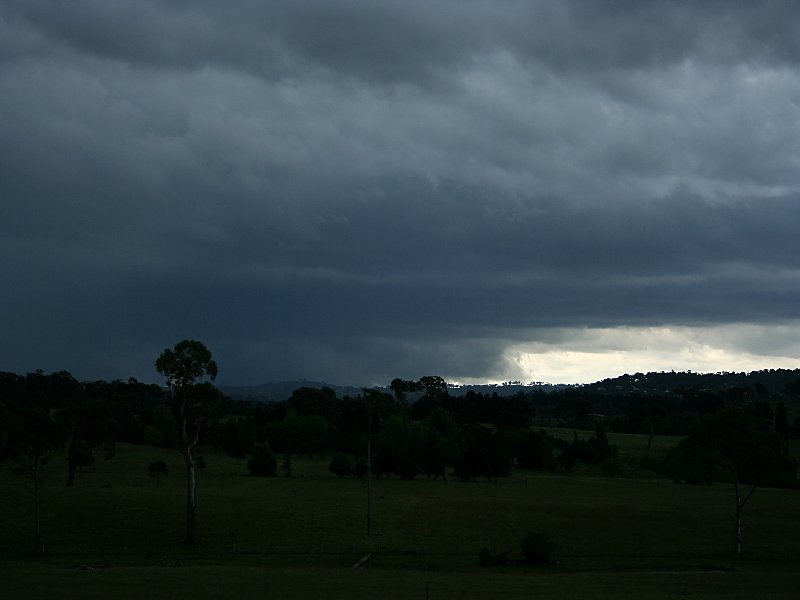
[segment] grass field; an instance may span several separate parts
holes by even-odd
[[[636,456],[643,456],[647,453],[647,446],[649,438],[648,434],[633,434],[608,432],[609,443],[617,446],[620,453],[626,453]],[[655,457],[661,457],[667,454],[683,438],[679,436],[672,436],[654,435],[649,454]],[[575,433],[582,439],[587,439],[593,435],[594,431],[576,430],[570,428],[542,427],[544,431],[558,438],[571,441]]]
[[[710,598],[795,597],[800,581],[800,491],[760,489],[744,512],[744,556],[733,556],[733,491],[726,484],[703,487],[676,485],[669,481],[518,472],[500,484],[476,483],[385,480],[373,481],[373,531],[366,535],[366,481],[335,478],[327,472],[327,461],[294,458],[294,477],[258,479],[247,476],[245,466],[221,454],[205,453],[208,466],[198,485],[201,544],[189,548],[181,544],[185,501],[181,456],[173,451],[121,444],[113,461],[99,462],[93,472],[80,474],[74,488],[65,488],[63,459],[53,459],[44,491],[42,526],[47,554],[42,562],[31,561],[31,495],[6,466],[0,472],[0,598],[61,598],[216,598],[220,597],[427,598],[471,598],[544,596],[550,598],[671,598],[685,595]],[[547,567],[478,567],[477,555],[481,547],[518,553],[520,538],[529,530],[545,529],[556,542],[559,565]],[[160,457],[167,461],[170,473],[158,484],[147,475],[147,463]],[[366,569],[354,572],[350,566],[370,551],[374,555]]]

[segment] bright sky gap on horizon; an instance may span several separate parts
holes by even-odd
[[[214,353],[223,386],[305,378],[339,384],[371,385],[435,374],[453,382],[537,381],[579,384],[631,372],[686,370],[708,372],[800,367],[800,11],[791,2],[612,2],[481,0],[435,2],[243,2],[235,12],[211,0],[178,4],[164,0],[76,1],[56,8],[44,0],[0,1],[0,309],[0,371],[67,370],[80,379],[159,379],[153,365],[161,350],[184,338],[201,340]]]

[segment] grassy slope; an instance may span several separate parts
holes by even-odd
[[[332,479],[323,460],[296,459],[293,478],[254,479],[246,475],[245,467],[222,455],[205,454],[209,467],[198,484],[202,544],[189,549],[181,544],[184,508],[181,457],[175,452],[122,445],[113,461],[99,463],[94,473],[81,474],[73,489],[63,487],[63,461],[54,459],[43,502],[47,559],[39,565],[22,556],[30,544],[30,495],[6,467],[0,471],[0,569],[6,598],[46,598],[56,586],[61,597],[141,597],[143,581],[153,597],[218,597],[221,590],[281,597],[423,597],[427,582],[431,597],[491,597],[502,592],[512,597],[541,593],[549,597],[673,597],[681,592],[703,597],[790,597],[800,583],[800,491],[759,489],[744,512],[745,558],[735,559],[731,553],[733,494],[730,486],[679,486],[663,480],[636,480],[521,473],[500,484],[385,480],[374,482],[373,536],[365,535],[365,481]],[[475,557],[482,546],[516,552],[521,535],[532,529],[546,529],[558,544],[559,567],[480,569]],[[147,476],[146,463],[161,457],[168,462],[170,473],[159,486]],[[368,551],[376,553],[368,569],[354,573],[349,566]],[[82,570],[74,565],[92,564],[109,559],[108,568]]]
[[[620,455],[643,456],[647,454],[646,450],[649,438],[647,434],[630,434],[609,432],[608,437],[610,443],[618,446]],[[654,435],[649,454],[657,458],[665,456],[683,438],[679,436],[672,436]],[[543,429],[551,435],[569,441],[573,439],[573,429],[567,428],[544,427]],[[594,431],[575,431],[580,439],[587,439],[593,435]]]

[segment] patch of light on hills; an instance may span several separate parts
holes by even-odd
[[[725,371],[748,372],[761,369],[780,368],[792,369],[800,368],[800,323],[778,325],[723,325],[708,327],[619,328],[560,330],[556,336],[550,335],[548,341],[534,341],[513,345],[506,350],[507,378],[526,382],[541,381],[552,383],[588,383],[628,373],[656,371],[673,371],[716,372]]]

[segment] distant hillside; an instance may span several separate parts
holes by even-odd
[[[779,391],[792,389],[800,384],[800,369],[766,369],[747,373],[743,372],[697,373],[691,372],[658,372],[627,374],[583,386],[605,391],[630,392],[638,391],[654,393],[684,390],[720,391],[735,388],[750,388],[758,384],[770,390]]]
[[[462,396],[470,392],[486,395],[511,396],[519,392],[551,392],[572,388],[579,388],[607,394],[649,393],[657,395],[681,390],[718,391],[734,388],[751,388],[758,384],[774,392],[790,391],[800,393],[800,369],[769,369],[747,373],[741,372],[700,373],[688,372],[656,372],[627,374],[589,384],[577,385],[534,383],[526,385],[516,382],[497,384],[453,385],[448,386],[448,393],[454,397]],[[342,386],[319,381],[305,380],[288,381],[266,383],[254,386],[224,386],[220,389],[231,398],[241,400],[252,400],[268,402],[287,400],[295,389],[305,387],[316,388],[329,387],[339,397],[360,395],[366,386]],[[380,387],[384,392],[389,392],[388,387]],[[415,394],[408,398],[413,401]]]
[[[519,392],[529,392],[534,390],[546,392],[554,391],[566,387],[571,387],[564,384],[548,384],[544,383],[530,384],[505,383],[503,384],[482,384],[451,386],[448,387],[448,394],[456,397],[465,395],[470,391],[481,394],[488,395],[496,393],[500,397],[511,396]]]
[[[341,386],[318,381],[301,380],[273,382],[252,386],[220,386],[221,391],[230,398],[240,400],[252,400],[268,402],[288,400],[294,390],[304,387],[319,389],[325,387],[332,389],[339,398],[348,395],[353,396],[362,393],[363,387]]]
[[[265,402],[283,401],[289,398],[294,390],[304,387],[319,389],[325,387],[334,390],[339,398],[349,395],[354,396],[360,394],[365,387],[373,388],[369,386],[342,386],[319,381],[303,380],[266,383],[254,386],[220,386],[221,391],[229,397],[238,400],[253,400]],[[503,397],[513,395],[518,392],[536,390],[550,392],[567,386],[560,384],[541,384],[527,385],[515,384],[498,384],[452,385],[448,387],[448,393],[455,397],[466,395],[470,391],[487,395],[496,394]],[[377,389],[390,393],[388,387],[377,387]]]

